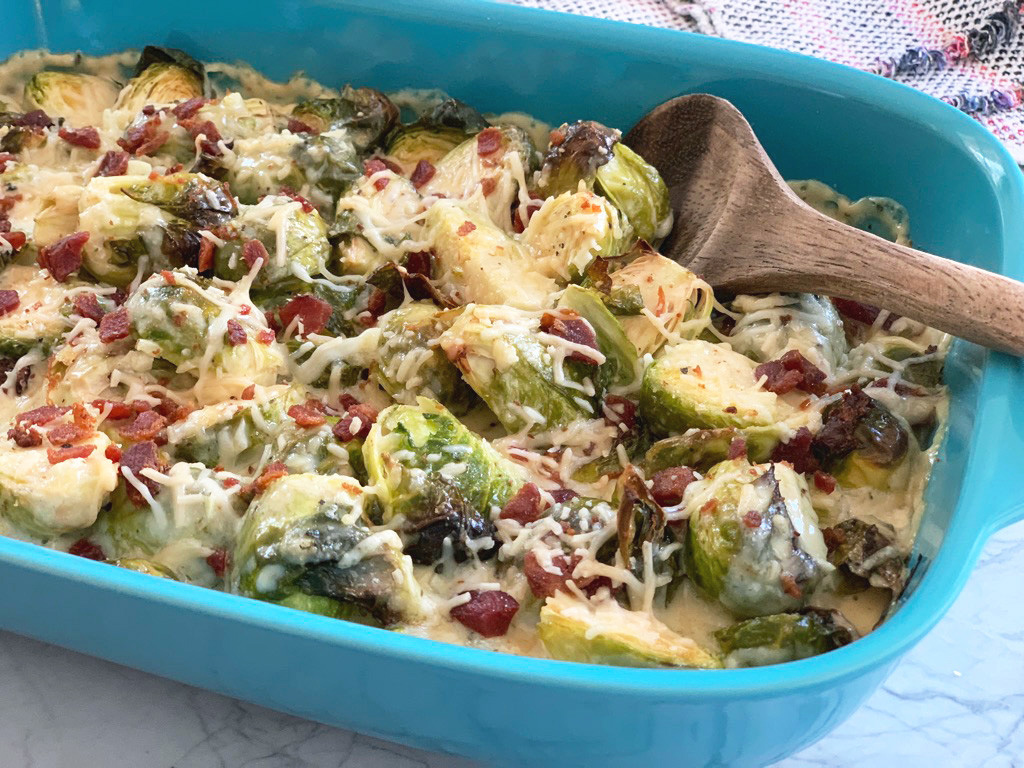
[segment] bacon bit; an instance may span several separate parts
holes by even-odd
[[[301,204],[303,212],[307,213],[312,213],[314,210],[314,206],[304,197],[298,194],[288,186],[284,186],[279,189],[279,195],[287,197]]]
[[[153,116],[157,111],[155,105],[147,104],[142,108],[141,113],[147,116]]]
[[[508,593],[498,590],[472,590],[467,593],[470,597],[468,602],[452,608],[449,612],[451,617],[470,629],[485,637],[498,637],[506,634],[513,618],[519,609],[519,603]]]
[[[784,572],[780,576],[780,580],[784,592],[795,599],[800,599],[804,596],[802,590],[792,575],[788,573]]]
[[[135,419],[128,425],[119,428],[119,433],[126,439],[132,441],[141,441],[154,440],[167,425],[167,419],[155,411],[146,411],[137,415]]]
[[[296,318],[302,328],[296,327],[296,336],[302,336],[317,333],[323,330],[333,313],[333,309],[329,303],[312,295],[303,294],[293,298],[278,310],[278,317],[282,328],[288,328]]]
[[[404,265],[406,271],[411,274],[424,276],[430,278],[432,271],[433,254],[430,251],[410,252],[406,257]]]
[[[741,436],[737,436],[732,439],[729,446],[727,455],[730,460],[734,460],[747,457],[747,447],[746,440]]]
[[[287,122],[287,130],[294,134],[304,133],[305,134],[316,134],[318,133],[314,127],[294,117],[290,117]]]
[[[152,181],[159,179],[161,174],[158,171],[154,170],[148,174],[148,179]]]
[[[763,518],[757,511],[751,510],[746,513],[743,517],[743,522],[745,526],[752,529],[760,527]]]
[[[549,490],[548,492],[555,504],[563,504],[575,498],[579,497],[579,494],[570,489],[562,488]]]
[[[97,399],[92,401],[91,405],[102,413],[109,405],[109,411],[106,418],[112,421],[116,421],[125,419],[137,412],[132,406],[126,403],[101,399]]]
[[[163,176],[169,176],[173,175],[182,171],[184,167],[181,163],[175,163],[166,169]]]
[[[0,233],[0,241],[5,241],[12,251],[17,251],[24,246],[27,241],[27,237],[25,233],[20,231],[14,231],[12,232]]]
[[[526,206],[526,222],[523,221],[519,211],[519,202],[513,202],[513,228],[516,233],[522,233],[533,214],[537,212],[541,207],[541,201],[533,200]]]
[[[110,150],[104,154],[98,166],[95,176],[100,177],[107,177],[125,175],[127,172],[130,155],[125,151]]]
[[[542,509],[542,502],[538,486],[531,482],[522,486],[515,495],[506,502],[500,514],[500,519],[512,519],[523,525],[536,521],[540,517]]]
[[[481,187],[484,197],[488,197],[493,193],[497,186],[497,179],[493,177],[487,177],[481,180]]]
[[[461,237],[468,235],[472,232],[476,230],[476,225],[470,221],[466,220],[457,230],[457,235]]]
[[[42,445],[42,437],[38,431],[25,427],[16,425],[8,430],[7,437],[15,443],[18,447],[25,448],[36,447]]]
[[[540,327],[542,331],[566,340],[574,344],[589,347],[599,352],[596,335],[590,324],[576,313],[565,310],[558,313],[548,312],[541,316]],[[596,365],[595,359],[578,350],[574,350],[567,358],[591,365]]]
[[[89,293],[79,293],[74,296],[72,304],[74,313],[84,318],[88,318],[99,324],[105,313],[100,304],[96,293],[87,292]]]
[[[831,554],[841,546],[846,543],[846,533],[840,528],[824,528],[821,530],[828,552]]]
[[[494,153],[501,147],[502,141],[502,134],[499,128],[493,127],[488,127],[481,131],[477,136],[477,153],[481,156],[486,156]]]
[[[814,472],[813,479],[815,487],[826,494],[830,494],[836,489],[836,479],[831,475],[819,470]]]
[[[86,427],[78,424],[70,423],[63,423],[50,428],[47,433],[47,438],[50,443],[55,446],[70,446],[81,442],[93,436],[94,432],[92,426]]]
[[[551,563],[560,573],[552,573],[542,566],[534,552],[530,550],[524,558],[523,569],[532,593],[539,598],[551,597],[559,591],[568,591],[567,582],[572,581],[590,597],[603,587],[611,588],[610,578],[602,576],[573,579],[572,574],[582,558],[574,553],[570,558],[563,555],[556,555],[551,558]]]
[[[773,450],[771,456],[771,461],[775,463],[788,462],[797,473],[807,473],[816,471],[819,465],[816,458],[812,455],[811,450],[813,436],[807,427],[800,427],[788,442],[777,445]]]
[[[855,387],[843,395],[841,399],[829,408],[821,429],[815,438],[811,447],[812,454],[819,460],[827,464],[844,457],[856,448],[855,430],[860,423],[871,411],[875,402],[859,388]]]
[[[223,485],[226,488],[231,488],[240,485],[240,481],[236,478],[232,477],[224,478]]]
[[[185,120],[193,118],[203,106],[211,101],[202,97],[194,97],[178,104],[170,110],[173,115],[180,120]]]
[[[410,178],[411,182],[416,189],[418,189],[428,183],[434,176],[436,172],[435,165],[424,159],[418,162]]]
[[[101,145],[100,137],[96,128],[89,126],[78,129],[71,129],[67,127],[61,127],[58,133],[60,138],[72,145],[94,150],[99,149]]]
[[[381,191],[385,189],[388,185],[390,181],[390,178],[379,178],[374,181],[374,186],[376,190]]]
[[[247,240],[242,247],[241,255],[243,260],[250,270],[254,267],[259,260],[262,260],[262,265],[266,265],[269,261],[269,255],[267,249],[260,240]]]
[[[326,419],[320,409],[316,407],[315,401],[304,404],[297,404],[290,407],[287,412],[288,416],[294,420],[297,426],[304,428],[314,428],[322,426],[326,423]]]
[[[247,334],[243,326],[236,320],[232,318],[227,320],[227,332],[226,332],[228,343],[232,346],[239,346],[245,344],[248,338]]]
[[[276,335],[273,330],[267,329],[262,329],[257,334],[257,341],[263,344],[268,345],[274,342],[276,338]]]
[[[701,515],[705,515],[713,513],[717,507],[717,500],[711,499],[702,506],[699,511]]]
[[[171,271],[167,270],[161,270],[160,273],[161,277],[170,285],[175,285],[175,276]]]
[[[50,464],[55,465],[67,460],[79,458],[86,458],[96,449],[96,445],[81,445],[73,446],[69,445],[56,448],[47,448],[47,457]]]
[[[611,394],[604,397],[604,419],[608,425],[624,425],[628,431],[633,431],[637,424],[637,414],[638,408],[637,403],[627,398],[617,395]]]
[[[388,169],[387,165],[380,157],[372,157],[365,160],[363,164],[364,168],[364,176],[369,177]]]
[[[693,470],[688,467],[682,466],[662,470],[652,475],[651,496],[661,506],[673,506],[681,503],[687,486],[696,480],[696,476]]]
[[[122,455],[122,451],[117,445],[111,444],[105,449],[104,456],[109,460],[113,462],[120,462]]]
[[[16,415],[14,421],[14,425],[27,427],[44,425],[69,412],[71,409],[65,406],[45,405]]]
[[[166,143],[170,137],[169,131],[159,129],[161,122],[160,117],[153,117],[144,123],[134,125],[128,128],[123,137],[117,140],[117,144],[130,154],[136,156],[148,155],[158,149]]]
[[[6,169],[7,163],[15,161],[17,159],[15,155],[11,153],[7,152],[0,152],[0,173],[3,173]]]
[[[20,299],[16,290],[5,289],[0,291],[0,316],[6,315],[16,309],[20,304]]]
[[[333,436],[341,442],[349,442],[355,439],[365,439],[378,416],[378,411],[371,405],[363,403],[348,407],[345,413],[332,429]]]
[[[222,578],[228,565],[229,559],[227,550],[223,548],[217,548],[209,555],[205,559],[218,578]]]
[[[59,282],[63,282],[80,268],[82,263],[81,251],[90,236],[88,231],[78,231],[40,249],[37,258],[39,266],[48,270],[53,278]]]
[[[106,314],[102,318],[99,325],[99,337],[102,343],[109,343],[129,337],[130,331],[130,321],[127,308],[122,307],[114,311]]]
[[[39,129],[50,127],[54,124],[52,118],[39,108],[28,112],[13,121],[12,125],[20,127],[38,128]]]
[[[192,406],[180,404],[168,398],[163,398],[153,409],[170,423],[175,423],[185,419],[193,410]]]
[[[566,135],[564,131],[559,128],[550,131],[549,136],[549,141],[552,146],[560,146],[565,141]]]
[[[260,475],[246,490],[256,495],[260,495],[276,480],[289,474],[287,467],[283,462],[275,461],[265,467]]]
[[[102,548],[98,545],[85,538],[80,538],[68,547],[68,554],[77,556],[96,561],[105,561],[106,557]]]
[[[137,482],[146,487],[151,495],[158,493],[158,484],[153,480],[141,474],[144,469],[154,469],[162,472],[163,465],[159,457],[157,446],[153,441],[147,441],[134,444],[124,450],[120,462],[120,466],[129,470],[134,476]],[[126,494],[130,501],[137,507],[145,507],[147,502],[135,485],[125,478]]]
[[[207,272],[213,268],[214,262],[215,245],[210,239],[200,236],[197,261],[197,268],[199,272]]]
[[[353,406],[360,404],[360,401],[348,393],[341,393],[339,396],[339,403],[342,411],[346,411]]]
[[[244,304],[239,307],[239,314],[244,316],[249,314],[252,310],[251,306],[247,304]]]
[[[242,392],[240,396],[242,400],[250,400],[254,399],[255,393],[255,384],[249,384]]]

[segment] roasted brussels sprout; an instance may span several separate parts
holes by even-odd
[[[618,211],[603,198],[588,191],[565,192],[547,199],[531,217],[519,241],[536,251],[535,269],[546,269],[561,281],[579,280],[594,260],[600,257],[608,258],[617,256],[629,246],[624,240],[625,233]]]
[[[299,474],[286,476],[275,481],[248,509],[234,550],[228,578],[229,588],[235,593],[332,617],[363,621],[388,626],[418,618],[422,612],[422,596],[409,559],[402,554],[400,537],[392,530],[371,531],[364,518],[365,493],[354,479],[336,475]]]
[[[548,598],[540,613],[538,633],[548,653],[555,659],[587,663],[656,668],[673,667],[713,669],[722,667],[719,660],[692,640],[675,633],[647,612],[628,611],[611,599],[599,603],[581,600],[560,591],[555,596]]]
[[[296,185],[308,192],[311,201],[323,216],[332,220],[338,199],[349,191],[355,181],[363,175],[364,170],[355,147],[345,134],[344,129],[305,137],[293,147],[292,156],[297,179],[305,182]],[[287,176],[280,184],[287,185],[293,183]]]
[[[171,175],[120,184],[120,192],[137,202],[153,205],[202,229],[212,229],[223,225],[237,215],[237,205],[229,191],[223,184],[200,174],[179,173]]]
[[[596,333],[597,343],[606,360],[600,367],[600,379],[603,386],[631,390],[638,382],[640,377],[639,368],[639,360],[635,348],[616,318],[603,303],[598,293],[571,284],[563,293],[558,303],[559,307],[574,311],[589,323]]]
[[[714,632],[724,654],[724,663],[727,668],[764,666],[806,658],[830,651],[853,642],[860,635],[838,611],[813,608],[806,608],[796,613],[781,613],[749,619]]]
[[[37,346],[47,349],[57,342],[69,325],[61,310],[66,302],[68,283],[61,284],[45,273],[32,267],[13,264],[0,273],[0,290],[18,290],[19,304],[15,309],[0,316],[0,357],[18,358]]]
[[[202,64],[180,50],[155,46],[145,46],[137,63],[133,77],[118,94],[114,108],[137,112],[147,105],[165,105],[205,95],[205,69]]]
[[[687,575],[709,596],[717,599],[737,616],[750,617],[782,612],[802,607],[809,596],[834,569],[827,561],[827,551],[804,479],[787,466],[780,464],[751,465],[742,458],[724,462],[712,468],[694,490],[687,488],[686,509],[689,516],[688,559]]]
[[[574,343],[545,330],[545,317],[560,317],[554,312],[540,316],[503,306],[474,305],[466,308],[440,337],[440,347],[462,373],[465,380],[490,408],[508,431],[515,432],[526,427],[536,427],[538,431],[553,429],[579,419],[593,418],[598,412],[595,384],[604,356],[597,348]],[[570,357],[579,354],[580,347],[588,350],[585,362]],[[577,315],[572,322],[583,323]],[[585,328],[594,337],[587,323]]]
[[[634,236],[651,243],[666,237],[671,228],[672,216],[667,188],[657,171],[632,150],[621,143],[619,132],[592,121],[578,121],[563,126],[553,133],[559,138],[549,149],[545,157],[539,184],[541,192],[547,196],[577,189],[581,181],[613,204],[629,224]]]
[[[118,94],[118,87],[111,81],[100,76],[79,73],[52,71],[40,71],[26,81],[24,92],[25,101],[33,108],[41,109],[49,115],[63,118],[74,127],[94,126],[100,124],[104,110],[113,106]]]
[[[682,434],[656,441],[647,451],[641,465],[648,476],[667,468],[685,466],[704,473],[713,466],[729,458],[730,447],[737,438],[744,442],[748,458],[755,463],[765,462],[770,458],[773,448],[779,443],[778,432],[774,427],[749,427],[742,430],[732,426],[715,429],[691,429]]]
[[[873,338],[869,341],[854,348],[850,354],[850,368],[854,370],[862,370],[880,377],[885,377],[899,370],[901,380],[908,384],[931,389],[941,386],[944,363],[944,355],[936,345],[924,343],[898,336],[884,336]]]
[[[640,410],[648,426],[657,434],[681,433],[691,428],[703,428],[772,426],[785,419],[793,407],[775,394],[759,388],[754,372],[756,363],[726,347],[697,340],[679,341],[665,350],[645,372],[641,391]]]
[[[355,88],[346,84],[338,98],[322,98],[301,102],[295,106],[292,113],[293,117],[312,128],[315,134],[344,128],[349,139],[360,153],[377,146],[398,120],[398,108],[380,91],[368,87]]]
[[[905,557],[895,545],[892,537],[884,533],[875,525],[856,518],[850,518],[822,531],[829,546],[829,561],[843,573],[867,581],[871,586],[890,589],[895,595],[901,591],[906,579]]]
[[[478,133],[490,124],[473,108],[455,99],[446,99],[413,123],[395,128],[387,137],[385,149],[388,156],[401,165],[406,172],[411,172],[421,160],[435,165],[449,152],[468,138]]]

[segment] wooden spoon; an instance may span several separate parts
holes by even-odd
[[[690,268],[717,289],[738,293],[806,292],[846,298],[884,308],[984,346],[1024,356],[1024,283],[884,240],[830,218],[802,202],[781,177],[740,112],[728,101],[704,93],[673,98],[648,113],[626,136],[624,142],[657,168],[669,187],[675,226],[660,251]]]

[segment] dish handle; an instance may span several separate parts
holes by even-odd
[[[995,514],[991,515],[989,532],[992,533],[1024,520],[1024,473],[1020,470],[1024,462],[1024,359],[1000,355],[1003,359],[1002,367],[1011,382],[1005,394],[990,405],[988,415],[991,420],[989,434],[999,436],[990,449],[997,455],[988,457],[986,463],[989,468],[988,496],[994,501]]]

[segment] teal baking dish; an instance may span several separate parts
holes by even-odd
[[[868,637],[825,656],[774,667],[732,671],[633,670],[520,658],[436,643],[141,575],[11,540],[0,539],[0,627],[313,719],[423,748],[445,751],[501,765],[614,766],[765,765],[817,740],[849,716],[950,606],[989,534],[1024,516],[1024,496],[1007,464],[1024,451],[1024,388],[1020,361],[960,343],[950,357],[948,379],[954,394],[948,439],[930,485],[912,585],[892,619]],[[883,79],[797,55],[681,33],[463,0],[221,0],[182,0],[126,6],[109,0],[7,0],[0,56],[33,47],[98,53],[155,43],[185,48],[200,58],[242,59],[278,78],[300,68],[328,83],[351,81],[383,88],[439,87],[485,110],[525,109],[548,121],[586,117],[627,128],[650,107],[682,92],[707,91],[730,99],[744,111],[785,176],[819,178],[851,195],[883,194],[907,204],[921,248],[1024,278],[1024,179],[1005,150],[978,124],[940,102]]]

